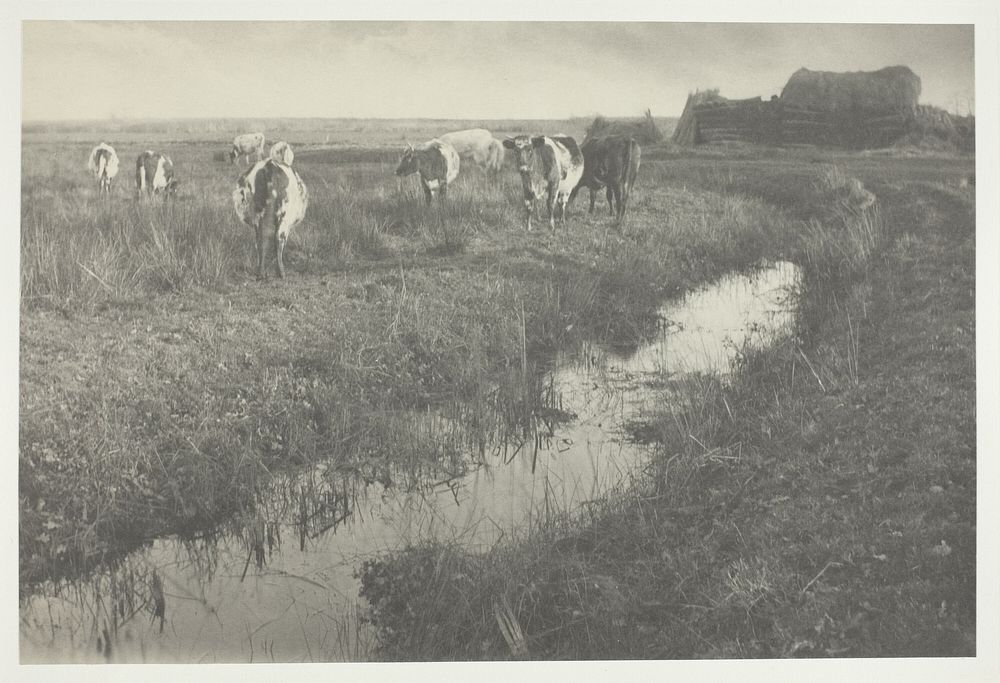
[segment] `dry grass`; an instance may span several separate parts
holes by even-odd
[[[651,145],[662,142],[665,138],[664,134],[652,116],[651,111],[647,109],[642,119],[634,120],[613,120],[600,116],[596,117],[587,128],[584,140],[615,135],[622,135],[632,137],[641,145]]]

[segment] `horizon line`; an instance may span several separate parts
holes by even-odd
[[[232,119],[241,120],[290,120],[294,121],[317,120],[344,120],[409,121],[430,120],[453,121],[543,121],[585,119],[599,116],[616,119],[643,119],[645,114],[635,115],[613,115],[596,112],[589,114],[574,114],[562,117],[488,117],[466,116],[455,117],[441,116],[409,116],[405,117],[359,116],[223,116],[179,117],[123,117],[47,119],[22,119],[21,125],[38,124],[90,123],[137,122],[211,121]],[[659,115],[653,114],[653,118],[677,118],[682,114]]]

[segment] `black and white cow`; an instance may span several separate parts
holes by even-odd
[[[427,204],[431,203],[435,190],[441,200],[446,198],[448,185],[454,181],[460,170],[460,157],[452,145],[439,139],[434,139],[415,148],[411,144],[405,148],[395,174],[401,176],[419,173],[421,183],[425,193]]]
[[[503,146],[514,151],[517,168],[522,180],[523,198],[526,213],[527,229],[531,231],[531,222],[535,199],[544,193],[546,197],[550,228],[555,230],[555,208],[558,203],[563,223],[570,194],[577,185],[584,171],[584,157],[574,138],[567,136],[534,136],[520,135],[513,138],[504,139]]]
[[[113,147],[103,142],[94,147],[88,159],[88,168],[95,176],[98,182],[100,194],[110,195],[111,182],[119,170],[119,159]]]
[[[495,174],[502,170],[505,154],[502,143],[498,140],[487,129],[470,129],[443,134],[438,139],[452,145],[464,165],[476,165],[491,173]]]
[[[271,159],[267,159],[256,163],[240,176],[232,196],[236,213],[240,219],[253,229],[259,279],[266,279],[265,267],[268,254],[273,244],[276,252],[276,260],[279,277],[284,278],[283,251],[291,230],[303,220],[308,204],[308,191],[301,178],[289,165]]]
[[[272,146],[269,153],[270,158],[290,166],[294,160],[294,152],[288,143],[284,141],[279,141]]]
[[[164,154],[150,150],[146,150],[137,157],[135,181],[136,185],[136,195],[140,197],[144,192],[148,195],[161,195],[165,198],[175,196],[179,183],[174,177],[174,172],[171,159]]]
[[[629,197],[639,169],[641,156],[641,148],[633,138],[626,136],[610,136],[585,140],[582,146],[585,163],[584,173],[570,196],[571,202],[582,187],[587,187],[590,191],[590,201],[589,212],[593,213],[597,191],[606,187],[606,196],[611,214],[620,222],[624,218]]]
[[[235,163],[240,156],[244,156],[249,164],[249,158],[251,154],[255,154],[257,162],[264,159],[265,138],[263,133],[249,133],[236,136],[233,141],[233,145],[230,154],[230,159],[231,163]]]

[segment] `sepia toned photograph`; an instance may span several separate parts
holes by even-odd
[[[977,571],[980,467],[977,463],[977,26],[970,21],[893,23],[666,21],[219,19],[21,19],[18,309],[16,457],[18,664],[124,664],[953,658],[970,663],[983,656],[976,598],[997,579]]]

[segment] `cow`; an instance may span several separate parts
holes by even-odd
[[[585,140],[582,147],[585,164],[583,175],[569,197],[571,202],[581,188],[586,187],[590,190],[590,200],[589,213],[593,213],[597,191],[606,187],[606,196],[611,214],[619,222],[624,218],[630,193],[635,181],[640,164],[641,148],[633,138],[625,136],[610,136]]]
[[[258,132],[239,135],[234,138],[232,148],[230,154],[230,162],[235,163],[240,156],[244,156],[249,164],[250,154],[256,154],[256,160],[259,161],[265,158],[264,155],[265,139],[263,133]]]
[[[447,186],[455,180],[460,170],[460,158],[453,146],[439,139],[434,139],[414,148],[411,144],[405,147],[395,174],[399,177],[418,172],[428,206],[432,201],[434,191],[437,190],[439,199],[444,200],[447,194]]]
[[[269,153],[270,158],[290,166],[293,162],[294,158],[294,152],[288,143],[283,141],[279,141],[272,146]]]
[[[438,139],[448,143],[454,148],[463,164],[469,164],[478,166],[495,175],[501,171],[504,163],[505,155],[502,143],[498,140],[486,129],[470,129],[457,131],[441,135]]]
[[[137,197],[141,196],[144,192],[148,195],[161,195],[165,198],[175,196],[179,182],[174,176],[173,166],[170,158],[164,154],[150,150],[146,150],[137,156],[136,163],[136,171],[135,180]]]
[[[566,219],[566,209],[570,194],[577,185],[584,171],[584,158],[575,140],[568,136],[536,136],[521,135],[503,140],[503,146],[514,151],[518,173],[521,177],[527,224],[527,230],[531,231],[531,222],[535,199],[545,192],[550,228],[555,230],[555,206],[559,206],[563,224]],[[535,155],[541,163],[536,164]]]
[[[97,180],[100,194],[109,195],[112,181],[119,171],[119,160],[113,147],[102,141],[91,152],[88,161],[88,168],[95,176]]]
[[[303,220],[308,204],[308,191],[300,176],[288,165],[273,159],[268,159],[257,162],[239,177],[236,188],[232,196],[237,216],[252,229],[254,235],[258,278],[263,280],[267,279],[265,266],[271,246],[275,246],[277,270],[280,278],[284,278],[283,251],[291,230]]]

